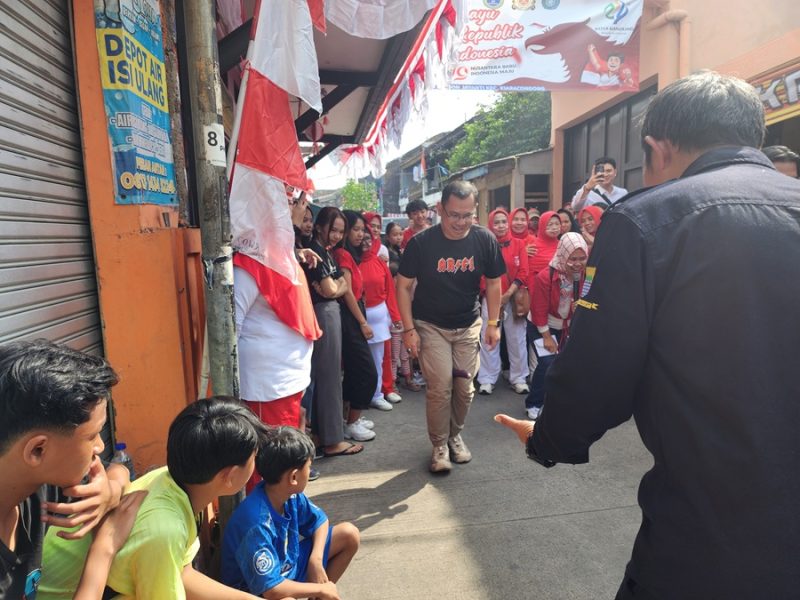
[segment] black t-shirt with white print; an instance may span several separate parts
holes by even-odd
[[[418,283],[414,295],[412,309],[413,317],[447,329],[456,329],[470,326],[480,315],[479,293],[481,276],[491,279],[502,276],[507,270],[495,236],[483,227],[473,225],[465,239],[452,240],[445,237],[439,224],[412,237],[407,246],[401,260],[399,274],[408,278],[415,278]]]
[[[335,299],[326,298],[317,293],[311,283],[314,282],[320,283],[325,278],[330,277],[335,280],[341,278],[343,274],[332,254],[314,238],[308,247],[319,255],[321,259],[315,268],[311,268],[304,264],[303,266],[305,270],[309,285],[311,298],[314,305],[323,302],[335,301]]]

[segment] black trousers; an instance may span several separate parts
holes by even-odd
[[[342,387],[344,403],[349,403],[351,408],[361,410],[368,409],[377,385],[377,374],[374,362],[366,339],[363,334],[359,323],[353,316],[348,308],[342,302],[341,309],[342,337],[342,354],[343,378]]]

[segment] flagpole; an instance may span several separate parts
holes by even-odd
[[[257,0],[254,8],[252,24],[250,28],[250,35],[245,60],[245,70],[242,79],[236,103],[236,112],[227,155],[226,174],[228,185],[230,187],[238,146],[238,140],[250,71],[250,65],[252,58],[255,37],[259,20],[261,7],[261,0]]]
[[[239,132],[240,128],[250,71],[250,60],[252,56],[253,46],[252,38],[249,42],[246,57],[246,64],[239,91],[236,103],[236,110],[227,156],[226,174],[229,187],[231,181],[238,145]]]

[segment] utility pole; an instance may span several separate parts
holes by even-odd
[[[227,190],[225,142],[222,120],[222,102],[213,4],[211,0],[196,0],[184,4],[191,109],[195,156],[197,191],[199,197],[202,250],[206,287],[206,314],[209,344],[210,375],[213,394],[238,396],[238,363],[234,319],[232,254],[229,209]]]
[[[206,317],[211,386],[213,395],[239,396],[238,362],[235,331],[233,291],[233,272],[229,205],[227,191],[225,140],[222,122],[222,102],[213,0],[193,0],[184,4],[184,13],[194,147],[196,180],[199,204],[202,251],[206,288]],[[245,497],[241,490],[238,495],[219,499],[219,523],[223,531],[236,505]]]

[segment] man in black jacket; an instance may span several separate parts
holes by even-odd
[[[643,442],[655,458],[655,466],[643,477],[638,495],[644,518],[617,599],[796,598],[800,587],[800,563],[797,553],[800,536],[800,380],[797,355],[800,330],[798,259],[800,255],[800,182],[779,174],[760,151],[765,129],[762,104],[756,91],[742,80],[704,71],[670,84],[655,97],[647,109],[642,129],[646,185],[654,186],[628,196],[605,214],[591,257],[568,345],[549,370],[545,407],[535,426],[500,414],[495,419],[516,431],[531,458],[544,464],[588,462],[588,447],[610,429],[634,417]]]

